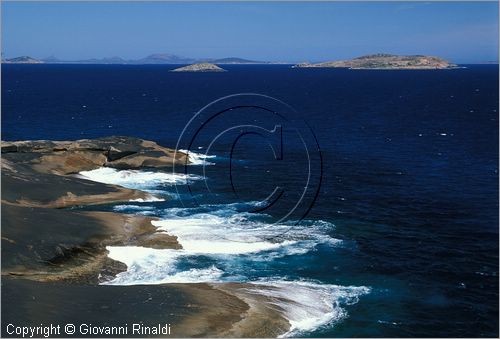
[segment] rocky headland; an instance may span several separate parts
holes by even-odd
[[[130,137],[110,137],[70,141],[30,141],[2,142],[1,177],[2,209],[2,305],[8,305],[9,312],[3,312],[2,332],[8,323],[72,323],[76,325],[90,322],[97,326],[115,326],[140,322],[150,325],[171,323],[173,337],[275,337],[287,331],[291,325],[267,297],[248,291],[247,286],[239,283],[138,285],[132,286],[115,286],[101,285],[127,269],[126,264],[108,258],[107,246],[133,245],[158,249],[183,250],[177,238],[157,229],[149,217],[100,211],[92,207],[96,205],[127,202],[131,200],[152,198],[147,192],[86,180],[78,176],[77,172],[105,167],[120,169],[136,169],[151,168],[171,170],[172,164],[189,162],[187,155],[159,145],[154,142]]]
[[[293,68],[337,68],[360,69],[389,70],[405,69],[409,70],[428,69],[444,69],[457,68],[457,65],[449,63],[448,61],[438,57],[421,55],[403,56],[388,54],[372,54],[359,57],[349,60],[332,61],[317,63],[305,63],[294,65]]]
[[[174,163],[189,162],[185,154],[161,146],[153,142],[135,138],[119,137],[109,137],[91,140],[61,141],[32,141],[2,142],[1,148],[2,154],[2,275],[22,276],[37,280],[83,280],[97,283],[99,273],[103,270],[119,270],[123,265],[114,265],[106,258],[105,247],[114,244],[146,244],[155,248],[180,248],[175,238],[156,231],[149,218],[115,213],[79,210],[78,207],[123,202],[140,199],[145,200],[154,198],[147,192],[86,180],[77,176],[78,172],[105,167],[124,169],[157,168],[172,167]]]

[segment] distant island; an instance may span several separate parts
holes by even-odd
[[[449,63],[448,61],[438,57],[420,55],[402,56],[378,53],[380,54],[375,54],[367,55],[348,60],[333,61],[317,63],[305,63],[294,65],[293,68],[338,68],[361,69],[392,70],[395,69],[444,69],[457,68],[457,65]]]
[[[120,57],[96,58],[73,61],[66,61],[58,59],[53,56],[42,59],[38,59],[28,56],[24,56],[7,59],[2,59],[2,63],[17,64],[124,64],[137,65],[148,64],[166,64],[193,65],[193,69],[179,69],[179,71],[218,71],[212,66],[206,69],[200,65],[249,64],[286,64],[283,62],[274,62],[250,60],[236,57],[231,57],[215,59],[206,58],[202,59],[189,58],[165,53],[163,54],[153,54],[143,58],[127,60]],[[343,60],[314,63],[302,63],[293,65],[292,68],[338,68],[361,69],[387,70],[396,69],[446,69],[457,68],[458,66],[438,57],[433,56],[417,55],[404,56],[381,53],[362,56],[348,60]]]
[[[27,64],[36,64],[43,63],[43,61],[27,56],[20,56],[22,57],[18,57],[9,59],[2,60],[2,63],[8,63]]]
[[[157,54],[153,54],[139,59],[124,59],[118,56],[103,58],[95,58],[79,60],[62,60],[52,56],[46,58],[38,59],[31,57],[25,56],[7,59],[2,59],[2,63],[35,63],[39,64],[43,63],[50,64],[129,64],[133,65],[148,64],[185,64],[202,63],[225,64],[270,64],[271,62],[251,60],[236,57],[216,58],[210,58],[198,59],[179,56],[172,54],[161,53]]]
[[[182,67],[181,67],[171,70],[173,72],[225,72],[226,70],[214,64],[210,63],[198,63],[190,65]]]

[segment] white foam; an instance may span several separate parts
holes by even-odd
[[[197,283],[204,282],[213,283],[227,281],[245,281],[245,276],[240,276],[238,272],[228,276],[221,268],[214,265],[202,267],[182,268],[176,267],[182,258],[187,258],[188,262],[198,255],[209,255],[218,262],[231,258],[226,256],[238,256],[250,254],[247,258],[258,261],[271,260],[279,256],[303,254],[315,248],[318,243],[336,245],[341,241],[331,238],[319,232],[332,228],[331,224],[322,221],[310,223],[303,228],[295,229],[291,236],[297,236],[301,239],[282,239],[278,241],[262,240],[262,236],[276,227],[290,227],[286,225],[273,225],[251,222],[240,214],[225,217],[208,214],[197,214],[178,219],[173,212],[170,219],[151,222],[158,228],[178,237],[183,250],[157,249],[129,246],[116,247],[112,246],[107,247],[110,258],[127,264],[127,271],[120,273],[112,280],[103,284],[116,285],[157,284],[172,283]],[[278,279],[270,279],[250,283],[250,287],[243,289],[247,293],[267,296],[266,302],[268,306],[282,313],[291,325],[290,331],[281,335],[285,337],[309,331],[338,322],[348,315],[343,305],[357,303],[359,296],[369,293],[370,289],[365,287],[330,285],[306,281],[286,281]],[[223,237],[229,234],[240,237],[244,242],[231,241]],[[175,209],[178,213],[183,209]],[[182,260],[183,266],[187,260]]]
[[[154,188],[163,185],[172,185],[185,184],[192,181],[203,179],[202,177],[195,175],[188,175],[180,173],[153,172],[149,171],[133,170],[119,170],[111,168],[104,167],[89,171],[83,171],[79,173],[79,177],[92,181],[117,185],[133,189],[143,189]]]
[[[263,300],[268,306],[281,313],[290,322],[291,328],[282,337],[294,335],[309,331],[338,322],[347,316],[344,306],[359,302],[359,297],[370,292],[370,287],[343,286],[303,281],[263,280],[250,283],[248,287],[241,289],[244,293],[267,296]],[[120,273],[112,280],[101,284],[110,285],[163,284],[168,283],[214,283],[223,281],[224,272],[214,265],[204,268],[195,268],[179,271],[176,267],[177,260],[188,253],[183,250],[158,249],[130,246],[108,246],[109,257],[127,264],[127,271]]]
[[[138,247],[108,247],[110,257],[114,259],[125,263],[128,267],[127,271],[118,275],[111,283],[125,285],[154,283],[215,281],[215,277],[224,274],[217,268],[201,268],[185,269],[179,272],[175,268],[176,261],[181,257],[203,255],[211,256],[216,260],[227,260],[220,256],[244,256],[249,255],[246,260],[263,261],[271,261],[278,257],[293,255],[301,255],[313,250],[320,243],[335,246],[341,242],[326,235],[319,233],[320,229],[331,227],[329,223],[321,222],[311,223],[302,229],[296,230],[287,238],[275,239],[265,237],[274,235],[276,231],[285,232],[291,226],[285,225],[275,225],[249,221],[244,214],[237,214],[226,217],[200,213],[186,217],[176,217],[171,214],[169,219],[163,220],[153,220],[152,224],[161,230],[176,236],[183,249],[179,250],[162,250]],[[195,280],[196,276],[202,277],[202,280]],[[175,208],[176,213],[183,210]]]
[[[193,283],[212,282],[216,282],[220,280],[224,272],[213,265],[211,267],[204,269],[191,269],[187,271],[178,272],[170,276],[163,279],[161,283]]]
[[[260,221],[251,221],[255,214],[249,213],[236,213],[232,207],[222,210],[218,210],[216,216],[213,212],[186,215],[184,209],[175,208],[165,211],[169,218],[162,220],[153,220],[152,224],[162,230],[176,236],[179,242],[186,251],[195,254],[232,254],[237,255],[242,254],[274,251],[259,259],[268,260],[272,258],[288,255],[296,255],[303,254],[315,249],[317,245],[324,244],[334,247],[339,245],[343,242],[326,234],[326,230],[331,230],[333,225],[326,222],[320,221],[303,225],[271,224]]]
[[[193,208],[170,208],[160,213],[163,219],[151,222],[160,230],[176,236],[182,246],[182,250],[148,248],[135,246],[108,246],[109,257],[127,265],[127,270],[116,275],[114,279],[102,284],[121,285],[216,282],[229,281],[246,281],[249,277],[245,268],[230,269],[244,262],[271,261],[278,257],[300,255],[316,250],[318,245],[337,246],[343,242],[328,235],[334,226],[330,223],[322,221],[282,224],[265,223],[271,216],[240,211],[258,203],[252,202],[221,205],[204,205]],[[358,297],[371,291],[366,287],[328,285],[305,281],[286,281],[278,279],[252,282],[245,292],[267,296],[269,306],[282,313],[291,324],[291,330],[282,336],[294,335],[336,322],[348,316],[343,306],[358,301]],[[80,172],[80,176],[85,179],[137,189],[142,189],[150,193],[169,194],[158,190],[165,185],[184,184],[204,177],[192,175],[132,170],[118,170],[110,168],[101,168],[96,170]],[[135,199],[136,204],[116,205],[114,211],[132,211],[136,213],[159,213],[158,207],[140,203],[164,200],[152,195],[145,199]],[[193,165],[212,164],[205,160],[215,157],[187,152]],[[199,256],[209,259],[207,264],[205,260],[198,261]]]
[[[280,337],[286,337],[290,335],[313,330],[323,326],[331,324],[340,320],[346,317],[347,313],[342,306],[357,303],[360,296],[371,292],[369,287],[344,286],[325,284],[303,281],[264,281],[253,283],[256,287],[247,289],[248,292],[268,296],[271,300],[267,302],[278,307],[277,310],[281,312],[290,323],[291,327],[289,331]]]
[[[153,211],[154,209],[154,207],[153,206],[141,205],[117,205],[113,207],[114,212],[115,211]]]
[[[119,273],[113,280],[103,283],[109,285],[126,285],[149,284],[178,283],[188,283],[215,282],[219,280],[224,272],[213,265],[208,268],[194,268],[183,271],[178,271],[175,266],[178,258],[187,254],[184,250],[161,249],[157,249],[135,246],[109,246],[105,248],[109,251],[108,256],[113,259],[127,264],[127,271]]]
[[[144,202],[158,202],[165,201],[165,199],[154,196],[150,195],[152,196],[150,196],[146,198],[140,198],[128,200],[131,202],[139,202],[143,203]]]
[[[241,254],[252,253],[271,250],[297,243],[293,241],[274,242],[262,240],[262,238],[256,236],[252,229],[243,227],[235,223],[231,223],[229,219],[207,214],[201,214],[194,218],[183,218],[163,220],[153,220],[152,224],[173,235],[177,236],[179,242],[186,251],[193,254]]]
[[[214,158],[217,156],[213,155],[210,155],[192,152],[193,151],[179,149],[178,151],[187,154],[191,165],[215,165],[215,163],[210,162],[205,159],[208,159]]]

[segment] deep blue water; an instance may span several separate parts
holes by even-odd
[[[498,65],[468,65],[465,69],[424,71],[374,71],[331,69],[291,69],[288,65],[246,66],[228,66],[226,73],[170,73],[171,66],[65,65],[2,65],[2,140],[38,139],[75,139],[114,135],[129,135],[156,141],[175,148],[181,130],[199,109],[218,98],[235,93],[261,93],[281,100],[292,106],[299,117],[307,121],[320,146],[323,164],[319,195],[305,221],[289,233],[311,230],[343,241],[335,246],[318,241],[308,253],[263,253],[257,263],[251,254],[228,257],[201,255],[178,259],[178,269],[215,267],[224,273],[220,279],[252,281],[264,278],[311,281],[346,286],[367,286],[372,290],[353,304],[343,306],[348,315],[341,320],[302,334],[308,336],[386,336],[450,337],[498,336],[498,85]],[[247,136],[236,147],[234,155],[234,180],[238,196],[234,196],[228,183],[228,140],[221,140],[212,150],[214,166],[207,166],[205,175],[214,194],[206,194],[201,182],[191,185],[200,207],[196,209],[171,209],[184,207],[178,200],[148,204],[149,212],[162,217],[198,217],[202,212],[225,218],[243,216],[254,222],[269,224],[278,219],[286,206],[278,204],[264,213],[249,216],[230,203],[261,200],[276,186],[292,185],[293,189],[283,194],[284,201],[294,201],[308,169],[299,145],[285,132],[283,161],[275,161],[264,138]],[[204,131],[251,120],[271,130],[275,125],[274,120],[256,109],[245,108],[234,121],[223,120],[218,127],[207,127]],[[312,186],[319,184],[320,169],[314,157]],[[213,136],[200,134],[199,145],[206,147]],[[154,187],[158,190],[173,192],[172,187]],[[188,170],[200,174],[201,166]],[[135,212],[122,206],[124,212]]]

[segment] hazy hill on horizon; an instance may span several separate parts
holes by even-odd
[[[53,56],[39,59],[28,56],[23,56],[19,57],[2,59],[2,63],[41,63],[54,64],[65,63],[88,64],[190,64],[204,62],[224,64],[261,64],[272,63],[265,61],[257,61],[236,57],[214,58],[190,58],[167,53],[156,53],[137,59],[125,59],[118,56],[77,60],[63,60]]]
[[[66,60],[60,59],[52,55],[48,57],[39,59],[28,56],[22,56],[11,58],[2,58],[2,63],[12,63],[35,64],[43,63],[48,64],[129,64],[133,65],[148,64],[174,64],[187,65],[199,63],[226,64],[289,64],[299,68],[308,67],[315,67],[372,68],[377,64],[391,62],[400,63],[404,61],[410,61],[419,63],[418,59],[430,59],[431,63],[442,63],[441,67],[446,67],[445,63],[453,64],[439,57],[420,54],[410,55],[399,55],[383,53],[369,54],[364,55],[345,60],[339,60],[312,62],[305,62],[299,63],[288,61],[283,61],[277,62],[245,59],[238,57],[210,58],[191,58],[168,53],[156,53],[137,59],[125,59],[118,56],[99,58],[95,58],[76,60]],[[498,64],[498,61],[489,61],[477,62],[477,64]],[[374,63],[369,67],[366,63]]]

